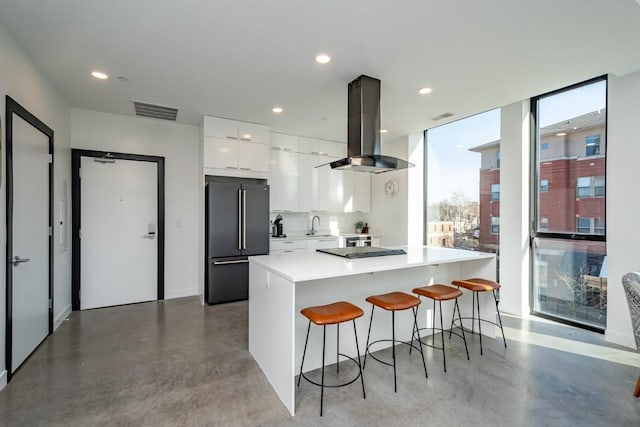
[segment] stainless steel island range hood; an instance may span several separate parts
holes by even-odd
[[[362,75],[348,84],[348,137],[347,141],[348,157],[330,163],[332,169],[350,170],[359,172],[382,173],[415,166],[405,160],[380,154],[380,80]]]

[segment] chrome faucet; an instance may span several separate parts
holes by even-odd
[[[315,219],[318,219],[318,225],[320,225],[320,220],[319,216],[315,215],[312,219],[312,227],[310,233],[311,235],[315,235],[316,230],[315,229],[314,225],[315,223]]]

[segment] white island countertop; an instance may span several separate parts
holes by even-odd
[[[254,263],[292,282],[298,282],[369,273],[456,262],[494,258],[496,254],[464,250],[435,247],[393,247],[393,249],[400,248],[404,249],[407,254],[353,259],[348,259],[328,254],[315,252],[295,252],[256,256],[249,257],[249,261]]]

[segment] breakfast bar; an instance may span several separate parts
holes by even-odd
[[[496,266],[494,254],[436,247],[398,247],[388,256],[374,256],[352,259],[327,253],[311,252],[297,252],[249,257],[249,350],[289,412],[295,414],[295,379],[302,356],[307,320],[300,313],[301,308],[341,301],[347,301],[361,307],[368,318],[371,308],[364,300],[367,296],[396,291],[410,292],[414,287],[437,283],[448,283],[458,278],[479,277],[495,280]],[[408,342],[411,338],[413,317],[409,314],[397,318],[396,330],[397,338]],[[321,367],[321,356],[318,351],[307,352],[304,372]],[[356,349],[352,339],[347,335],[340,342],[340,352],[355,357]],[[383,315],[373,319],[372,338],[377,331],[389,331],[389,321]],[[492,298],[481,298],[482,314],[488,316],[495,315],[495,306]],[[471,314],[471,295],[466,294],[459,299],[463,316]],[[431,309],[420,308],[418,321],[421,327],[430,325]],[[368,320],[359,319],[356,323],[357,332],[363,343],[367,333]],[[335,351],[335,336],[327,332],[327,355]],[[309,347],[321,348],[321,334],[309,337]],[[495,328],[482,328],[483,335],[495,337]],[[451,311],[444,310],[445,319],[451,319]],[[364,355],[365,347],[360,344],[360,354]],[[407,253],[398,254],[400,248]],[[450,321],[444,320],[447,328]]]

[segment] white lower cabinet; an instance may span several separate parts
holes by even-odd
[[[307,251],[314,251],[317,249],[338,248],[339,244],[339,239],[336,235],[336,237],[325,238],[311,239],[307,240]]]
[[[301,251],[307,251],[307,240],[280,240],[276,241],[270,240],[270,254],[279,253]]]

